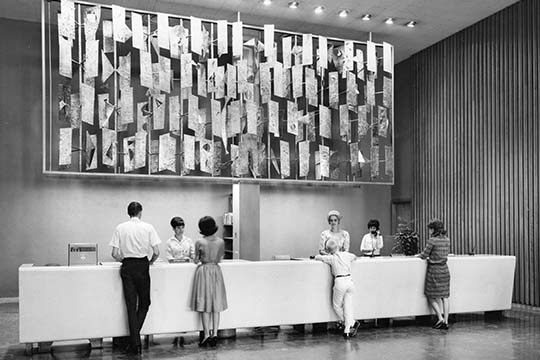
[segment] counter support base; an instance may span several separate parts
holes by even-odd
[[[39,353],[48,353],[51,351],[52,343],[54,342],[50,341],[48,342],[38,342],[37,351]]]
[[[103,338],[92,338],[90,339],[89,340],[92,351],[94,349],[102,349],[103,347]]]
[[[28,356],[32,356],[34,348],[34,344],[32,343],[25,343],[25,355]]]
[[[488,311],[484,312],[484,315],[486,319],[495,320],[499,320],[504,318],[504,311],[502,310],[498,310],[500,311]]]

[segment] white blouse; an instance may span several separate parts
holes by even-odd
[[[361,249],[360,247],[361,252],[373,252],[373,255],[380,255],[380,249],[382,249],[384,245],[383,242],[383,237],[380,235],[373,236],[371,233],[369,233],[365,235],[364,236],[361,243]]]
[[[350,238],[349,233],[345,230],[340,230],[337,232],[333,232],[328,229],[321,232],[319,246],[319,254],[323,255],[327,255],[326,249],[326,245],[327,241],[331,239],[335,241],[339,248],[338,251],[348,251],[350,246]]]
[[[169,261],[174,260],[183,260],[187,258],[193,260],[195,256],[195,249],[193,240],[183,235],[180,242],[175,236],[171,237],[167,242],[167,258]]]

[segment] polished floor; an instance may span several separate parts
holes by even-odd
[[[172,359],[176,358],[204,360],[279,359],[311,360],[324,359],[413,359],[424,360],[431,359],[454,360],[473,359],[477,360],[518,359],[540,359],[540,309],[516,305],[511,311],[506,311],[503,318],[487,318],[480,314],[467,314],[454,317],[449,331],[434,330],[427,324],[408,320],[394,321],[392,327],[376,327],[372,324],[365,324],[354,339],[346,340],[338,335],[327,333],[313,333],[308,329],[304,334],[290,327],[283,327],[277,332],[273,332],[269,329],[256,331],[252,329],[238,331],[236,339],[221,341],[216,349],[199,349],[197,345],[197,334],[185,334],[185,346],[174,346],[172,336],[156,336],[153,345],[139,357],[126,355],[113,349],[110,340],[105,340],[103,349],[90,351],[89,346],[83,343],[54,344],[51,353],[33,355],[31,359],[128,359],[132,358],[153,359]],[[24,345],[18,343],[18,304],[14,302],[0,303],[0,359],[25,359]]]

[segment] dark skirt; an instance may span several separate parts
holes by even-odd
[[[209,263],[199,265],[196,270],[194,279],[191,303],[191,307],[193,311],[202,312],[220,312],[226,310],[228,306],[225,287],[221,269],[218,264]]]
[[[448,298],[450,294],[450,273],[447,264],[430,264],[428,263],[425,282],[425,288],[424,293],[427,297],[436,298]]]

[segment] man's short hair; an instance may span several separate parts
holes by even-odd
[[[142,212],[142,205],[138,202],[131,202],[128,206],[127,210],[130,217],[134,217],[138,215]]]

